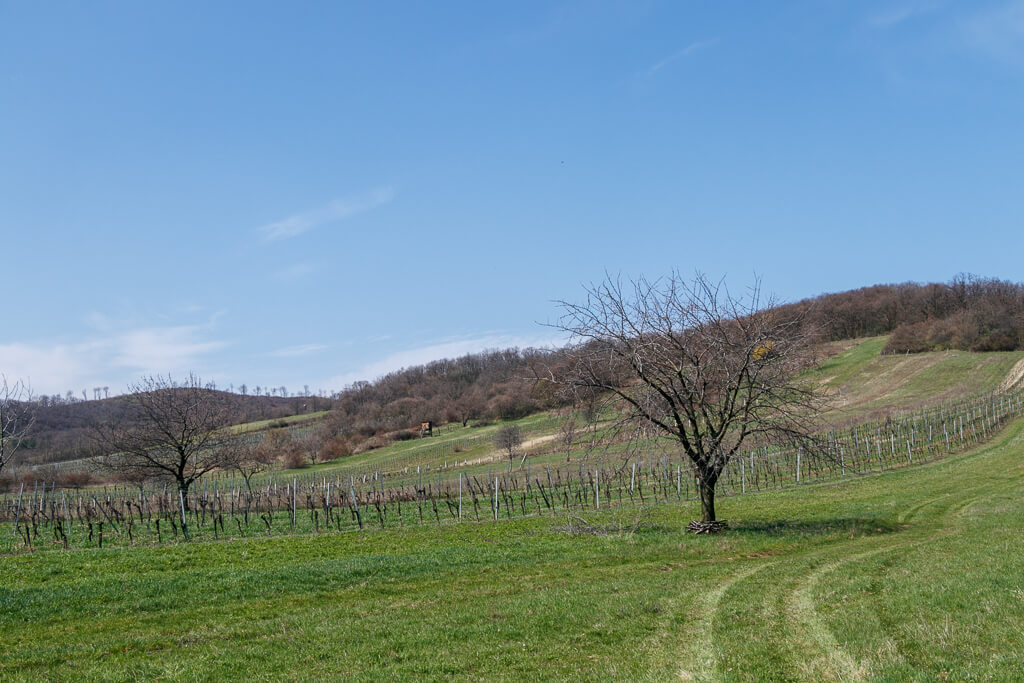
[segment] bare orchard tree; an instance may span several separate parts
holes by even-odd
[[[242,437],[236,440],[228,450],[228,459],[225,465],[238,472],[243,478],[245,484],[247,495],[251,496],[252,492],[251,482],[253,477],[269,470],[278,462],[279,458],[271,445],[264,440],[258,441]]]
[[[32,409],[32,393],[29,387],[21,380],[10,383],[5,375],[0,374],[0,473],[13,462],[15,454],[23,444],[35,421]]]
[[[701,518],[704,523],[716,522],[715,487],[724,469],[744,444],[778,441],[798,442],[814,454],[813,423],[819,395],[800,373],[813,363],[811,333],[795,313],[784,314],[771,299],[762,300],[758,281],[745,297],[733,297],[722,284],[699,274],[689,281],[676,274],[652,282],[642,278],[627,283],[608,277],[603,283],[587,288],[584,303],[559,302],[565,312],[555,327],[573,335],[574,360],[563,376],[549,378],[580,392],[598,391],[605,401],[596,413],[616,416],[615,434],[648,443],[657,435],[678,444],[695,466],[701,501]]]
[[[213,470],[230,466],[233,456],[231,435],[227,431],[231,406],[230,395],[206,388],[198,376],[191,374],[182,382],[176,383],[169,377],[149,377],[129,387],[130,411],[115,424],[100,423],[93,427],[94,439],[104,452],[99,467],[105,471],[122,475],[127,474],[152,480],[170,479],[175,482],[187,506],[187,494],[190,487],[198,478]]]
[[[566,455],[566,462],[569,462],[571,457],[571,451],[577,440],[578,425],[577,418],[575,411],[570,408],[565,412],[560,424],[559,429],[558,438],[562,446],[564,446]]]
[[[523,442],[522,429],[516,424],[504,424],[495,433],[493,440],[495,446],[506,454],[509,459],[509,471],[511,472],[513,462],[515,457],[519,452]]]

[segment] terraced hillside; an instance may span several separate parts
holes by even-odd
[[[838,352],[826,357],[811,374],[830,398],[825,419],[837,425],[861,422],[897,411],[919,409],[994,390],[1008,379],[1015,379],[1024,366],[1024,352],[1001,352],[977,353],[954,351],[901,355],[881,355],[887,336],[840,343]],[[410,481],[416,481],[418,470],[477,473],[492,471],[508,461],[493,446],[491,439],[498,425],[477,428],[446,425],[432,438],[412,440],[289,474],[316,472],[325,476],[342,474],[360,477],[380,471]],[[560,414],[538,414],[516,422],[523,428],[528,462],[538,465],[551,464],[581,458],[579,444],[568,455],[560,431],[565,416]],[[582,440],[583,425],[580,420],[578,441]]]
[[[834,420],[856,420],[875,414],[902,409],[917,408],[997,389],[1011,373],[1016,374],[1018,365],[1024,358],[1024,352],[999,352],[979,353],[951,351],[893,355],[881,355],[888,337],[877,337],[844,344],[845,349],[824,361],[813,373],[831,398],[832,410],[827,416]]]

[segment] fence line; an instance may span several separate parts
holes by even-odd
[[[600,463],[583,461],[475,473],[456,468],[454,477],[421,470],[415,482],[408,483],[384,469],[358,476],[345,472],[270,477],[249,489],[243,479],[223,474],[198,481],[184,497],[175,488],[115,486],[76,491],[64,490],[42,481],[0,499],[0,521],[8,531],[0,533],[0,550],[161,543],[181,539],[355,530],[505,519],[614,507],[649,505],[697,498],[698,477],[690,461],[677,450]],[[762,447],[732,458],[719,477],[716,496],[728,496],[845,478],[855,474],[903,467],[960,452],[988,440],[1007,420],[1024,415],[1024,392],[989,393],[915,412],[901,412],[882,420],[851,425],[825,433],[826,457],[809,457],[796,446]]]

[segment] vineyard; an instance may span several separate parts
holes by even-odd
[[[469,463],[456,457],[460,452],[483,444],[486,434],[414,450],[409,455],[376,461],[379,470],[337,469],[321,474],[267,477],[255,485],[223,474],[207,477],[190,489],[187,497],[168,487],[115,487],[78,491],[58,490],[44,481],[1,499],[0,524],[8,525],[0,549],[14,551],[164,544],[184,540],[338,532],[489,521],[613,508],[642,507],[694,499],[697,494],[694,470],[683,454],[653,442],[648,455],[626,457],[614,451],[586,456],[507,468],[499,461]],[[827,454],[811,457],[798,448],[764,447],[732,459],[719,481],[719,496],[733,496],[850,477],[929,461],[982,444],[1008,420],[1022,415],[1022,392],[995,392],[855,425],[826,434]],[[434,469],[416,462],[434,462],[450,453],[452,461]],[[551,417],[537,424],[551,426]]]

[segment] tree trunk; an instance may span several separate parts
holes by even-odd
[[[188,493],[189,491],[189,483],[179,478],[178,484],[178,488],[181,494],[184,508],[186,512],[190,512],[191,510]]]
[[[716,521],[715,504],[715,485],[718,481],[713,477],[707,477],[701,476],[699,480],[699,488],[701,503],[701,521],[708,522]]]

